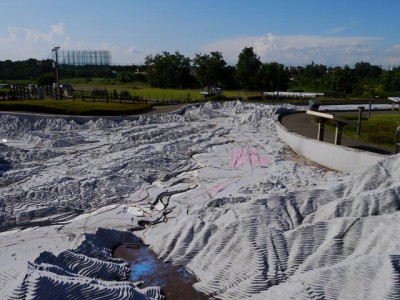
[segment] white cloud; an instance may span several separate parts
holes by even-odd
[[[52,34],[63,35],[65,34],[64,27],[63,23],[58,23],[60,24],[54,25],[51,26],[52,29],[50,33]]]
[[[48,44],[55,43],[57,37],[60,37],[65,35],[64,26],[61,22],[59,24],[51,26],[51,30],[47,33],[43,33],[33,29],[25,28],[23,30],[25,33],[25,39],[27,43],[30,43],[43,42]]]
[[[335,37],[313,36],[304,35],[302,36],[285,36],[275,40],[275,44],[271,46],[271,39],[260,39],[255,42],[255,51],[260,55],[262,59],[269,61],[273,60],[287,64],[307,64],[313,61],[317,63],[341,65],[350,64],[361,61],[368,61],[373,55],[373,45],[380,39],[371,37]]]
[[[327,34],[335,34],[341,32],[342,32],[347,28],[343,26],[341,27],[339,27],[333,28],[327,31]]]
[[[396,45],[394,45],[390,47],[385,51],[390,54],[400,55],[400,44]]]
[[[10,43],[16,40],[17,39],[17,35],[18,29],[15,27],[8,27],[8,35],[6,36],[0,37],[0,41],[3,45],[7,43]]]
[[[400,65],[400,45],[394,45],[387,49],[382,49],[382,39],[378,37],[345,36],[329,35],[290,35],[282,36],[269,33],[264,36],[241,36],[217,41],[201,46],[193,45],[193,53],[182,53],[193,58],[194,53],[208,53],[212,51],[221,51],[228,64],[236,64],[238,56],[244,47],[253,47],[255,51],[260,57],[262,62],[271,62],[275,61],[287,65],[305,65],[313,62],[333,66],[352,65],[357,62],[364,61],[380,65]],[[43,59],[52,58],[51,49],[55,46],[60,46],[62,50],[106,50],[111,51],[113,64],[142,64],[147,55],[158,53],[166,49],[147,49],[141,48],[136,45],[125,45],[117,43],[104,43],[87,40],[76,40],[68,34],[64,23],[49,25],[48,31],[40,31],[34,28],[10,27],[5,35],[0,37],[0,60],[24,60],[30,58]],[[333,31],[339,32],[342,28],[337,28]]]
[[[398,44],[390,47],[385,50],[385,64],[392,66],[399,66],[400,64],[400,44]]]
[[[44,58],[48,58],[51,53],[51,48],[62,44],[71,39],[66,35],[63,23],[60,23],[50,26],[49,31],[43,32],[37,30],[33,28],[15,27],[8,27],[8,35],[4,36],[0,36],[0,41],[2,45],[0,52],[0,59],[3,60],[7,59],[14,60],[21,60],[29,58],[36,58],[40,59]]]
[[[263,62],[270,62],[274,61],[288,65],[305,65],[312,62],[329,65],[351,65],[357,62],[364,61],[368,61],[372,63],[384,63],[381,53],[377,48],[382,39],[378,37],[364,37],[354,36],[350,37],[330,36],[302,35],[280,36],[269,33],[263,37],[242,37],[222,40],[202,47],[207,51],[221,51],[226,61],[233,63],[237,63],[237,57],[244,47],[253,47],[255,51]],[[400,63],[400,58],[397,62]]]
[[[23,60],[30,58],[43,59],[52,58],[52,54],[51,49],[55,46],[61,46],[60,51],[65,50],[106,50],[111,51],[113,64],[124,64],[139,63],[143,62],[145,56],[150,53],[135,47],[124,47],[116,44],[98,43],[88,40],[75,40],[68,34],[64,24],[60,22],[61,23],[50,25],[48,31],[40,31],[34,28],[14,27],[9,27],[6,35],[0,37],[0,60],[5,60],[9,59],[14,61]]]
[[[238,37],[236,38],[226,39],[215,42],[203,46],[199,49],[204,53],[206,53],[214,51],[218,51],[222,52],[225,60],[230,63],[237,61],[237,57],[244,47],[248,47],[253,46],[258,37]]]

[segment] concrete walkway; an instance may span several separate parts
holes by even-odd
[[[314,120],[314,117],[303,112],[297,112],[284,116],[281,120],[281,124],[290,130],[303,136],[314,139],[317,139],[318,125]],[[354,139],[343,136],[341,145],[357,149],[374,152],[374,153],[385,154],[389,155],[393,154],[394,148],[387,147],[364,142]],[[325,130],[324,142],[334,143],[334,130]],[[390,110],[380,110],[378,114],[393,114],[394,112]],[[324,112],[333,114],[338,113],[338,111],[322,111]],[[342,111],[339,113],[343,114],[345,112]],[[378,113],[378,111],[374,111],[373,113]],[[353,114],[355,112],[347,112]],[[365,111],[364,114],[365,117]]]

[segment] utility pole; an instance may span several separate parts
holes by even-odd
[[[277,63],[277,100],[279,100],[279,92],[280,76],[279,63]]]
[[[61,48],[58,46],[56,47],[55,47],[51,50],[54,52],[54,56],[55,60],[54,59],[55,64],[55,68],[56,78],[56,99],[58,99],[59,91],[59,74],[58,57],[58,50]]]

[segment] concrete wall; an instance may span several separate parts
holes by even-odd
[[[325,167],[348,174],[356,169],[372,165],[388,156],[383,155],[332,144],[305,137],[289,130],[280,123],[280,116],[276,114],[276,130],[279,136],[293,151],[314,162]]]

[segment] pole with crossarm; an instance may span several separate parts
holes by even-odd
[[[58,45],[56,48],[55,46],[52,50],[54,53],[55,60],[55,64],[56,82],[56,99],[58,99],[59,91],[59,74],[58,57],[58,51],[60,48]]]

